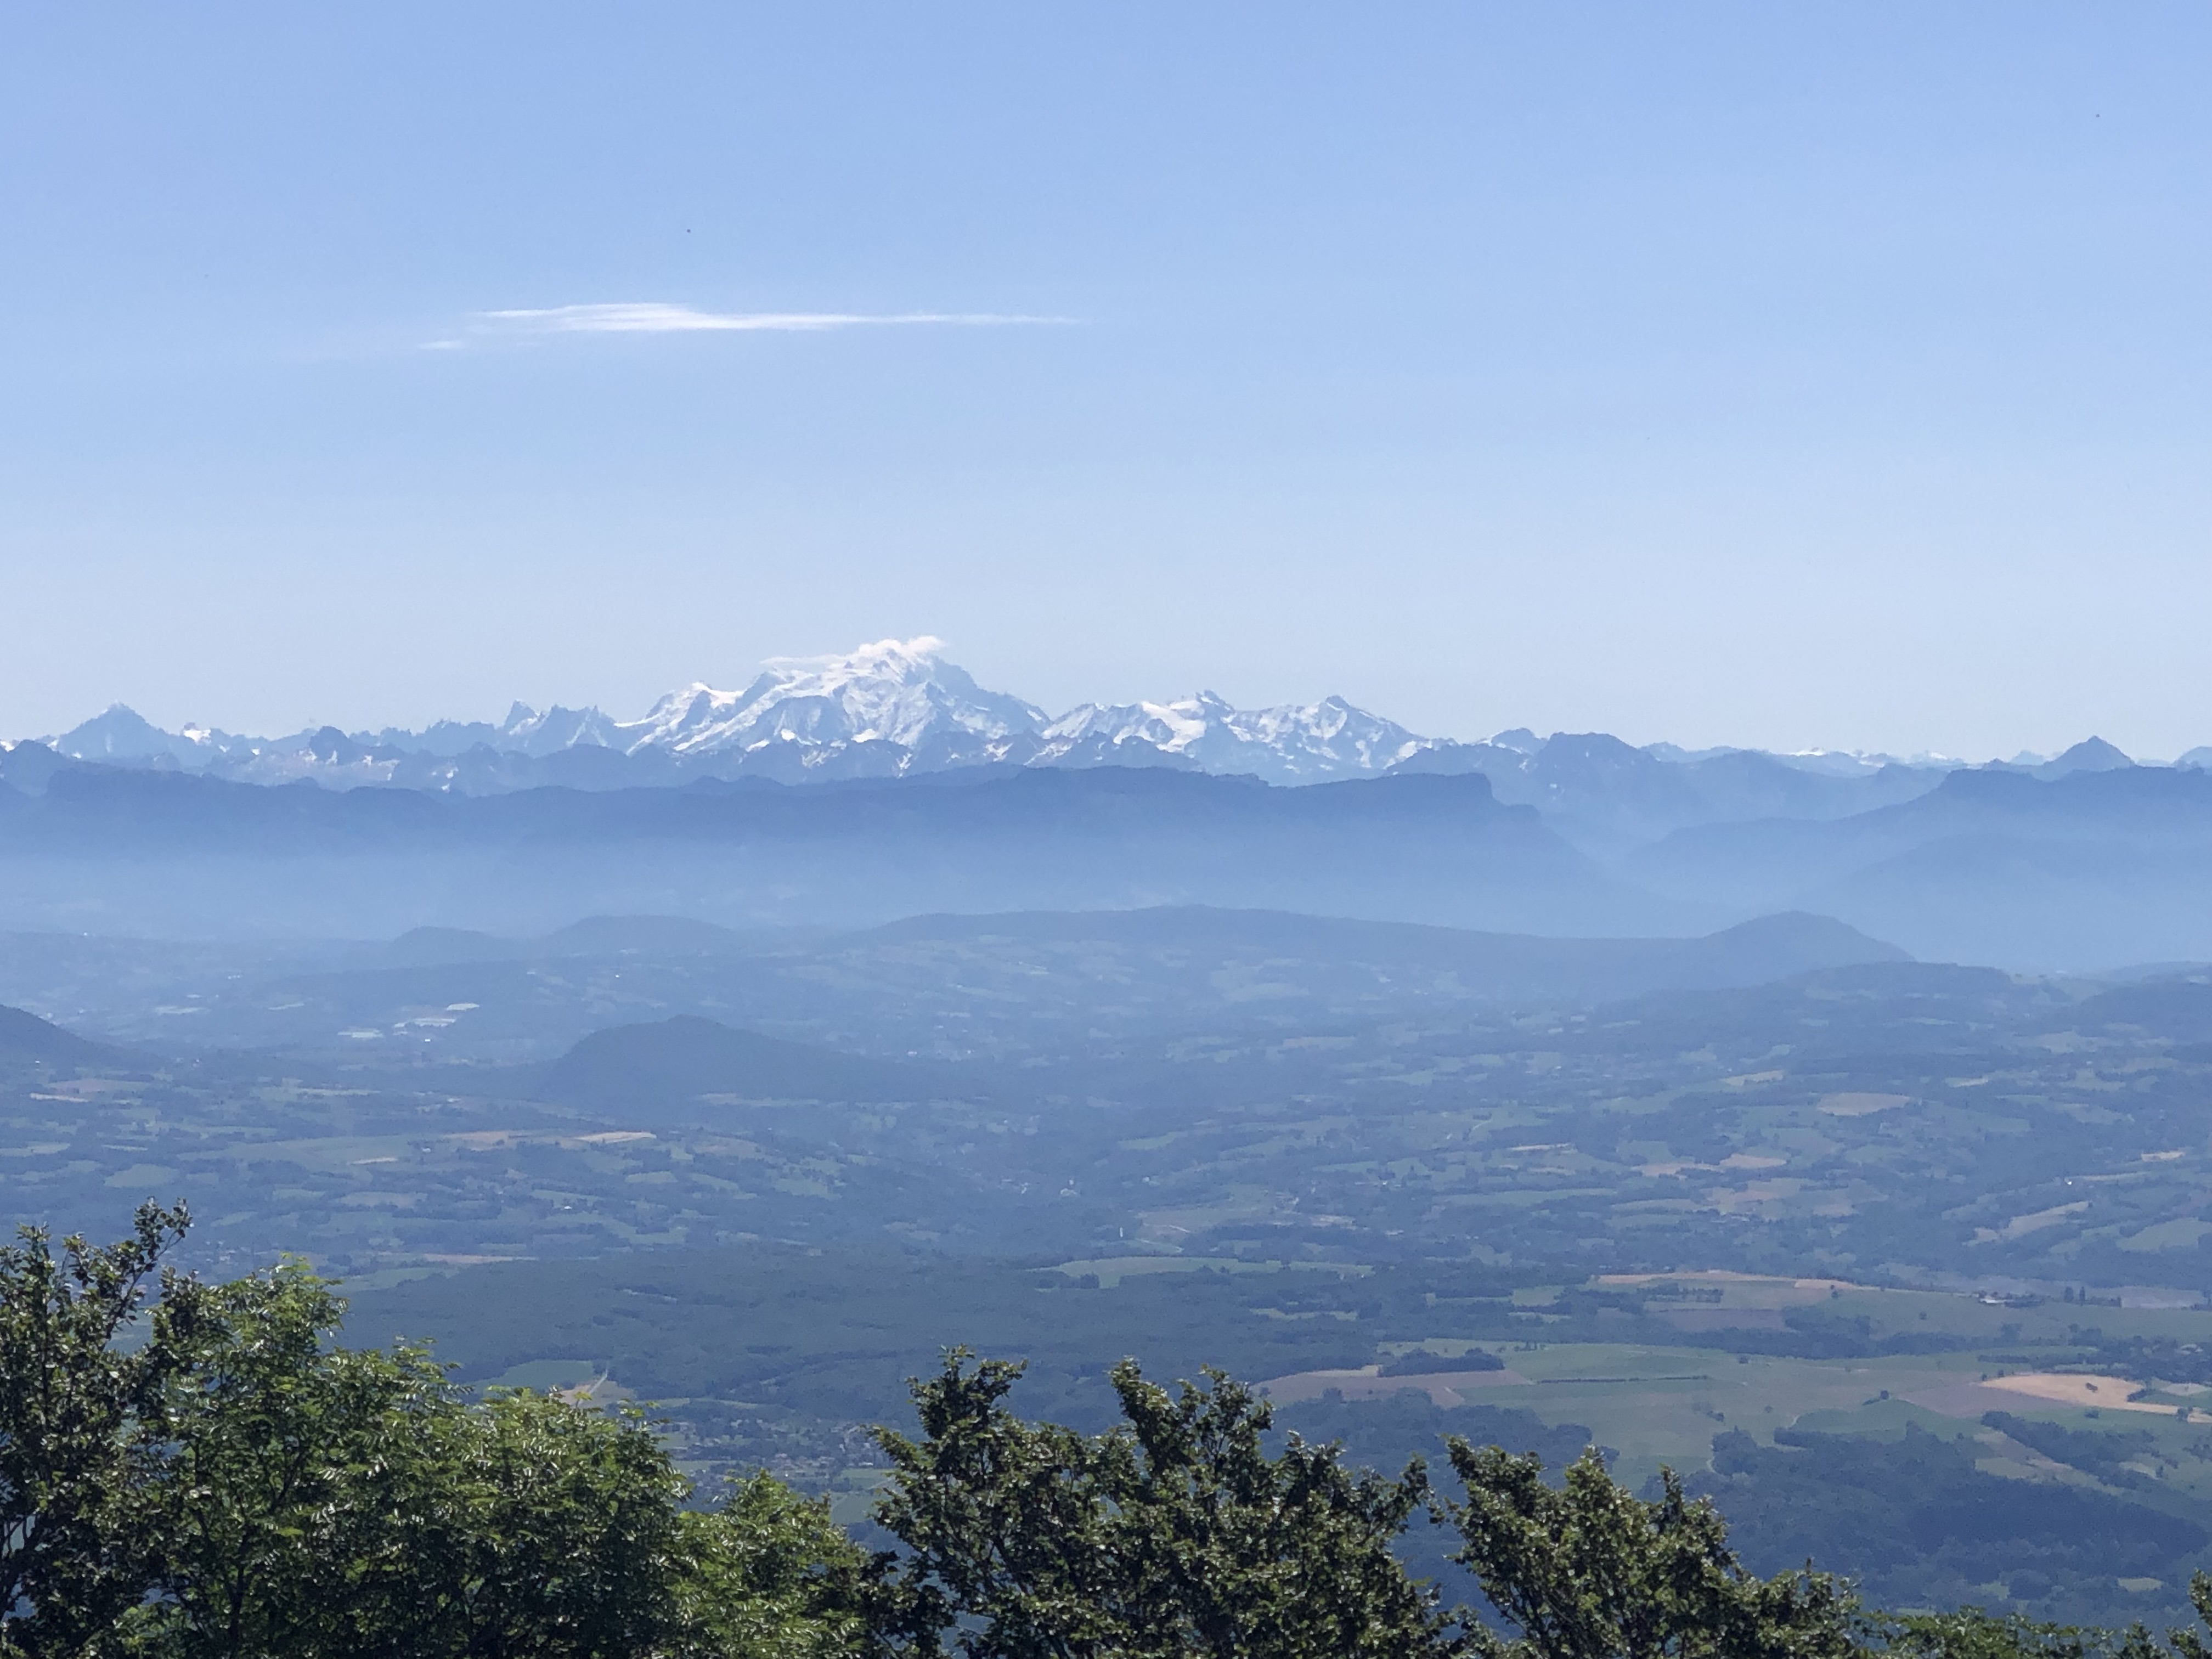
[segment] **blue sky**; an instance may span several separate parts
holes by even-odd
[[[1546,4],[1425,6],[17,6],[0,11],[0,731],[52,731],[118,698],[157,718],[259,730],[498,714],[511,697],[638,708],[673,683],[743,680],[760,658],[931,632],[980,678],[1049,706],[1212,689],[1247,703],[1340,693],[1429,732],[1608,728],[1634,738],[2003,753],[2100,732],[2154,756],[2212,740],[2212,13],[2200,4]],[[936,319],[812,327],[667,327],[762,314]]]

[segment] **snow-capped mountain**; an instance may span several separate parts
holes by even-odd
[[[1437,742],[1332,697],[1316,704],[1241,711],[1211,691],[1173,702],[1082,706],[1055,720],[1023,699],[987,690],[943,656],[940,641],[879,641],[842,656],[775,660],[742,693],[697,684],[666,695],[641,721],[617,724],[607,741],[630,755],[658,751],[682,763],[725,769],[730,761],[783,776],[798,768],[817,775],[927,771],[991,763],[1032,765],[1167,764],[1289,783],[1380,771]]]
[[[1239,710],[1212,692],[1172,702],[1120,705],[1085,704],[1046,726],[1033,764],[1081,765],[1182,763],[1209,773],[1255,775],[1275,782],[1300,782],[1381,772],[1438,743],[1332,696],[1315,704]]]
[[[985,690],[963,670],[942,659],[940,641],[923,638],[870,643],[845,656],[773,659],[744,692],[722,691],[701,683],[664,696],[641,721],[615,726],[611,744],[630,753],[656,750],[679,760],[748,755],[788,744],[827,758],[861,744],[888,745],[939,766],[1008,758],[1010,744],[1034,736],[1048,722],[1044,711],[1017,697]]]
[[[367,741],[409,751],[457,757],[482,744],[500,752],[540,757],[582,744],[618,747],[617,724],[597,708],[571,709],[558,706],[542,712],[516,701],[505,719],[495,726],[488,722],[437,721],[419,733],[389,727]]]

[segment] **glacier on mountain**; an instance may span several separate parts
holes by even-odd
[[[910,641],[884,640],[841,656],[772,659],[742,692],[723,691],[700,682],[663,696],[641,720],[614,726],[611,744],[629,752],[654,748],[679,759],[757,751],[778,744],[833,750],[866,744],[891,744],[915,755],[940,750],[969,762],[1005,757],[992,752],[993,745],[1034,734],[1048,722],[1043,711],[1018,698],[981,688],[966,672],[943,659],[941,641],[926,636]]]

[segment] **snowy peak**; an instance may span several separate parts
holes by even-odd
[[[1085,704],[1046,727],[1037,762],[1048,764],[1185,763],[1209,772],[1255,775],[1273,781],[1295,782],[1379,772],[1437,743],[1332,696],[1316,703],[1239,710],[1210,690],[1172,703]]]
[[[1042,711],[1020,699],[982,689],[963,669],[943,660],[941,641],[927,636],[908,641],[885,640],[838,656],[772,659],[744,692],[728,692],[699,683],[665,696],[641,721],[617,726],[614,744],[631,752],[652,747],[683,757],[756,750],[772,744],[799,744],[817,748],[878,743],[915,751],[948,746],[963,750],[1037,732],[1047,722]]]
[[[1209,693],[1198,697],[1165,704],[1146,702],[1124,705],[1084,704],[1049,723],[1040,735],[1045,743],[1039,759],[1054,763],[1077,750],[1095,748],[1115,749],[1134,743],[1169,754],[1183,754],[1206,733],[1213,708],[1224,706]]]
[[[1283,757],[1295,769],[1302,759],[1315,775],[1384,770],[1425,750],[1438,746],[1438,740],[1418,736],[1401,726],[1358,708],[1336,696],[1311,705],[1289,705],[1231,714],[1224,723],[1235,738]]]
[[[598,708],[571,709],[557,705],[542,713],[517,702],[500,726],[497,738],[488,745],[498,750],[538,756],[582,744],[613,747],[617,744],[617,724]]]
[[[606,745],[614,742],[615,722],[595,708],[575,710],[557,706],[542,713],[518,701],[498,724],[441,720],[418,732],[392,727],[374,734],[360,734],[364,741],[407,752],[456,757],[480,746],[495,752],[540,757],[582,744]]]

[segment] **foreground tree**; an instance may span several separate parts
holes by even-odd
[[[1687,1502],[1673,1472],[1663,1472],[1663,1497],[1644,1503],[1614,1482],[1595,1447],[1568,1468],[1559,1488],[1544,1482],[1540,1460],[1453,1438],[1447,1443],[1452,1468],[1465,1486],[1466,1501],[1445,1505],[1463,1543],[1452,1558],[1469,1569],[1499,1614],[1520,1633],[1511,1638],[1482,1629],[1474,1639],[1490,1659],[1841,1659],[1859,1645],[1856,1604],[1842,1582],[1809,1570],[1764,1581],[1747,1573],[1726,1546],[1727,1525],[1708,1500]]]
[[[1142,1379],[1134,1363],[1124,1362],[1112,1375],[1137,1455],[1115,1466],[1120,1482],[1109,1491],[1126,1562],[1157,1651],[1234,1656],[1400,1656],[1449,1649],[1434,1595],[1409,1579],[1392,1547],[1429,1496],[1425,1466],[1415,1461],[1397,1480],[1344,1467],[1339,1445],[1311,1445],[1292,1433],[1281,1454],[1270,1457],[1262,1444],[1273,1408],[1220,1372],[1209,1370],[1205,1389],[1182,1383],[1174,1395]]]
[[[460,1416],[442,1449],[442,1498],[428,1528],[444,1549],[424,1574],[422,1598],[432,1608],[424,1652],[497,1659],[573,1659],[656,1653],[677,1629],[678,1585],[685,1570],[679,1509],[690,1489],[641,1415],[612,1416],[542,1394],[515,1390]]]
[[[1272,1441],[1269,1406],[1219,1372],[1167,1390],[1125,1362],[1111,1373],[1122,1421],[1098,1437],[1016,1417],[1005,1404],[1022,1367],[951,1352],[939,1375],[914,1385],[921,1437],[880,1431],[894,1471],[877,1514],[903,1550],[869,1556],[837,1528],[826,1506],[760,1474],[732,1484],[720,1507],[702,1510],[646,1420],[520,1389],[475,1401],[419,1346],[362,1352],[336,1346],[343,1303],[301,1263],[208,1287],[161,1267],[185,1217],[149,1206],[130,1239],[101,1249],[27,1228],[0,1260],[0,1659],[932,1659],[950,1649],[972,1659],[2212,1659],[2202,1632],[2081,1631],[1980,1613],[1863,1617],[1839,1582],[1808,1570],[1761,1580],[1741,1567],[1720,1515],[1667,1474],[1658,1502],[1632,1497],[1590,1451],[1550,1485],[1538,1460],[1449,1441],[1463,1499],[1439,1498],[1418,1459],[1395,1480],[1344,1467],[1339,1446]],[[1416,1516],[1449,1522],[1502,1630],[1442,1610],[1394,1553]],[[2212,1628],[2212,1577],[2197,1577],[2191,1600]]]
[[[2118,1630],[2041,1623],[2015,1615],[1996,1615],[1977,1607],[1880,1618],[1875,1620],[1887,1638],[1887,1653],[1901,1659],[2212,1659],[2212,1644],[2206,1632],[2212,1630],[2212,1577],[2201,1571],[2192,1575],[2189,1598],[2203,1629],[2177,1627],[2166,1631],[2164,1647],[2141,1622]]]
[[[684,1513],[679,1541],[684,1566],[676,1586],[676,1630],[670,1650],[692,1659],[833,1659],[877,1648],[868,1617],[879,1567],[831,1518],[826,1501],[805,1499],[764,1472],[732,1481],[718,1510]]]
[[[2018,1615],[1994,1614],[1978,1607],[1962,1607],[1951,1612],[1917,1613],[1876,1620],[1887,1638],[1887,1653],[1899,1659],[2168,1659],[2141,1625],[2121,1631],[2043,1623]],[[2196,1640],[2192,1632],[2175,1632],[2177,1639]]]
[[[840,1606],[861,1555],[818,1512],[763,1475],[714,1512],[686,1510],[690,1490],[648,1424],[526,1390],[501,1391],[473,1405],[421,1348],[358,1352],[330,1346],[343,1312],[331,1288],[298,1263],[216,1287],[186,1365],[172,1376],[152,1419],[166,1452],[142,1484],[143,1529],[164,1540],[147,1600],[116,1627],[124,1650],[184,1659],[616,1659],[676,1654],[799,1659],[840,1650],[856,1623]]]
[[[0,1565],[9,1576],[0,1613],[0,1655],[236,1659],[815,1659],[860,1650],[869,1560],[813,1505],[760,1475],[714,1511],[689,1509],[690,1490],[647,1421],[518,1389],[474,1403],[420,1347],[362,1352],[334,1346],[344,1307],[330,1286],[298,1262],[212,1287],[164,1272],[159,1305],[142,1306],[163,1253],[185,1230],[184,1213],[148,1208],[131,1240],[101,1249],[67,1239],[59,1260],[36,1229],[0,1254]]]
[[[327,1285],[296,1262],[207,1290],[192,1335],[144,1408],[138,1435],[151,1450],[131,1500],[142,1531],[158,1540],[147,1579],[150,1596],[121,1623],[122,1639],[133,1651],[201,1656],[406,1650],[397,1626],[416,1624],[426,1562],[421,1519],[447,1501],[439,1450],[465,1411],[442,1370],[417,1349],[366,1352],[325,1347],[339,1327],[343,1307]]]
[[[1346,1659],[1448,1653],[1455,1645],[1430,1592],[1409,1579],[1391,1547],[1428,1494],[1419,1465],[1395,1481],[1343,1468],[1338,1447],[1310,1447],[1293,1435],[1279,1455],[1265,1450],[1271,1408],[1219,1372],[1170,1395],[1126,1361],[1111,1374],[1125,1423],[1100,1437],[1018,1419],[1003,1404],[1022,1367],[990,1360],[969,1370],[965,1352],[954,1350],[939,1376],[914,1386],[924,1437],[880,1434],[896,1473],[878,1519],[908,1551],[884,1593],[884,1624],[918,1651],[939,1652],[949,1630],[957,1651],[978,1659],[1104,1659],[1104,1656],[1212,1656],[1213,1659]]]
[[[2208,1642],[2205,1632],[2212,1632],[2212,1577],[2201,1571],[2192,1574],[2190,1592],[2191,1604],[2204,1631],[2187,1628],[2174,1629],[2168,1632],[2169,1640],[2179,1659],[2212,1659],[2212,1642]]]
[[[157,1542],[132,1501],[154,1454],[137,1429],[193,1342],[203,1292],[191,1280],[162,1271],[161,1305],[134,1348],[120,1341],[143,1318],[143,1305],[162,1256],[189,1224],[185,1212],[147,1205],[137,1212],[132,1237],[99,1249],[72,1235],[56,1258],[46,1229],[21,1227],[15,1243],[0,1249],[0,1654],[52,1656],[80,1654],[143,1596]]]

